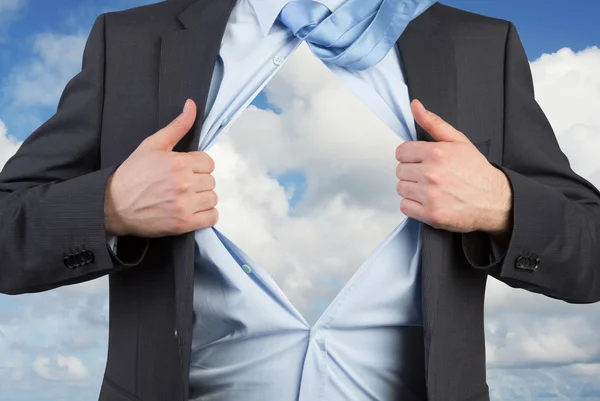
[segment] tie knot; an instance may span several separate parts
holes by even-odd
[[[331,14],[331,11],[323,4],[314,0],[292,0],[284,6],[278,16],[278,19],[287,27],[291,30],[293,34],[301,39],[305,39],[312,29]]]
[[[364,69],[376,64],[387,54],[410,21],[431,6],[437,0],[347,0],[332,13],[326,5],[313,0],[292,0],[284,6],[278,16],[279,20],[292,31],[295,36],[307,42],[314,55],[326,62],[353,69]]]

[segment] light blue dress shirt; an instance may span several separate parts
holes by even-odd
[[[264,269],[214,227],[195,231],[194,316],[190,379],[190,400],[247,401],[273,401],[424,400],[423,344],[420,271],[420,221],[405,217],[400,223],[357,270],[313,326],[309,325]],[[199,150],[207,151],[224,131],[254,99],[287,58],[302,43],[275,19],[287,0],[238,0],[228,21],[212,79],[200,137]],[[358,71],[325,64],[328,68],[403,140],[416,140],[416,130],[410,109],[408,91],[400,68],[398,54],[395,46],[380,63],[369,69]],[[344,0],[323,0],[324,4],[334,11]]]

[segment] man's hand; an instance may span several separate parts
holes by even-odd
[[[218,212],[215,208],[218,200],[215,191],[215,179],[211,174],[214,170],[214,161],[206,153],[198,151],[186,153],[171,151],[192,127],[196,116],[196,105],[190,98],[180,115],[168,125],[147,138],[136,149],[115,171],[108,181],[105,202],[105,216],[106,230],[113,235],[133,235],[143,237],[156,237],[180,234],[215,225],[218,220]]]
[[[399,180],[397,187],[398,194],[404,198],[400,204],[401,211],[406,215],[436,228],[457,232],[485,231],[495,236],[501,237],[509,231],[512,195],[508,179],[501,170],[494,167],[478,150],[465,135],[425,108],[417,99],[410,104],[414,119],[438,142],[410,141],[402,143],[396,150],[396,158],[399,162],[396,173]]]

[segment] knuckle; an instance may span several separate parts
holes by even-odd
[[[197,229],[210,227],[216,224],[218,220],[218,214],[217,209],[212,209],[198,213]]]
[[[216,182],[215,177],[209,174],[204,174],[200,176],[200,182],[202,186],[202,188],[204,188],[207,190],[211,190],[215,189],[216,186]]]
[[[214,208],[210,210],[209,221],[211,225],[211,226],[217,224],[217,223],[219,219],[219,214],[218,209]]]
[[[431,120],[431,125],[434,129],[438,129],[442,127],[445,123],[445,122],[441,117],[436,114],[432,112],[429,112],[430,122]]]
[[[176,185],[175,189],[177,193],[182,194],[180,193],[185,193],[189,191],[191,187],[191,183],[189,181],[183,180],[179,180],[179,181]]]
[[[169,128],[176,129],[176,130],[183,129],[187,129],[189,124],[188,123],[188,122],[183,114],[181,114],[173,120],[171,122],[169,125]]]
[[[187,209],[186,204],[183,199],[182,197],[175,197],[172,202],[172,209],[173,217],[177,219],[181,219],[181,218],[185,213]]]
[[[178,197],[177,196],[188,191],[190,189],[191,185],[187,180],[180,176],[176,176],[171,179],[171,191],[175,196],[177,201]]]
[[[208,177],[209,182],[209,186],[211,190],[216,188],[216,180],[214,176],[209,174]]]
[[[441,147],[437,146],[436,146],[431,149],[430,154],[430,159],[435,162],[442,162],[445,158],[445,152]]]
[[[434,114],[433,116],[432,114],[432,123],[435,128],[441,128],[441,127],[444,123],[444,121],[438,116]]]
[[[395,154],[396,160],[402,159],[401,158],[403,154],[403,149],[402,145],[399,145],[396,149],[396,150]]]
[[[438,170],[434,169],[429,169],[429,170],[425,172],[425,176],[429,183],[434,184],[436,184],[440,183],[441,178],[441,174]]]
[[[208,199],[208,203],[209,207],[213,208],[217,205],[218,201],[218,195],[213,191],[208,191],[207,194]]]
[[[184,219],[178,219],[176,225],[176,229],[179,233],[183,233],[187,231],[187,221]]]
[[[433,206],[434,206],[437,199],[438,194],[436,189],[432,186],[428,186],[425,190],[425,198],[428,203]]]
[[[187,153],[176,152],[172,152],[174,153],[172,158],[171,159],[171,167],[173,171],[178,172],[183,170],[187,167],[188,163],[188,158],[186,154]]]
[[[427,218],[431,221],[436,224],[440,224],[442,216],[441,215],[442,212],[441,209],[433,205],[431,205],[425,209],[425,211]]]
[[[406,203],[405,199],[402,199],[400,203],[400,209],[405,215],[408,210],[407,205],[407,201]]]
[[[213,159],[208,154],[204,153],[204,154],[206,157],[207,172],[210,173],[212,173],[215,169],[215,163]]]
[[[169,123],[165,128],[165,130],[169,131],[173,131],[177,132],[182,130],[185,129],[183,122],[181,121],[179,117]]]
[[[186,228],[185,224],[186,224],[185,220],[181,218],[178,216],[172,216],[168,224],[170,233],[171,232],[177,234],[184,232]]]

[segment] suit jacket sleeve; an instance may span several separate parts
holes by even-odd
[[[149,238],[120,237],[122,245],[127,251],[116,255],[108,245],[104,219],[104,201],[107,180],[118,165],[100,168],[100,138],[104,95],[105,17],[104,13],[95,20],[84,49],[81,71],[68,82],[60,98],[56,113],[29,136],[0,172],[0,293],[15,294],[43,291],[96,278],[139,263],[147,251]],[[79,267],[73,267],[73,260],[82,262],[81,256],[68,256],[84,250],[90,250]]]
[[[568,159],[560,149],[552,128],[534,97],[534,87],[529,63],[515,27],[509,22],[505,52],[505,77],[504,143],[502,163],[493,165],[503,171],[508,178],[513,192],[512,209],[512,230],[508,245],[505,249],[486,233],[476,232],[461,234],[464,253],[473,267],[486,270],[493,276],[514,288],[521,288],[572,303],[589,303],[600,301],[600,192],[589,182],[572,171]]]

